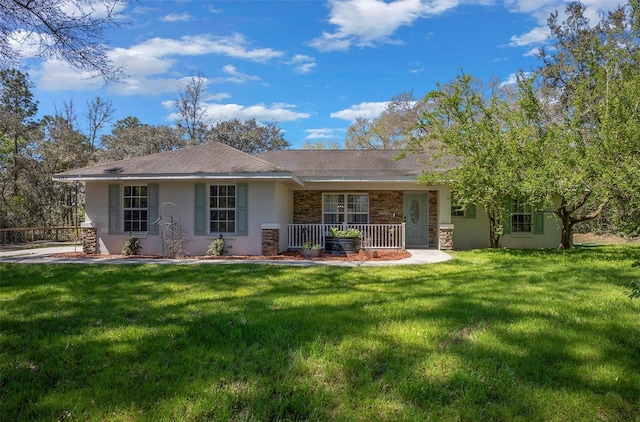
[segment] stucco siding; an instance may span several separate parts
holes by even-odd
[[[463,250],[486,248],[490,247],[489,234],[489,222],[487,213],[480,209],[476,209],[476,218],[452,217],[452,222],[454,226],[453,239],[454,249]],[[502,247],[517,249],[540,248],[557,248],[560,241],[560,234],[561,228],[559,224],[559,220],[551,211],[544,213],[544,230],[543,234],[506,234],[502,236],[501,243]]]
[[[159,183],[159,213],[161,218],[174,222],[174,229],[180,229],[184,240],[184,251],[190,255],[204,255],[211,242],[219,236],[210,234],[200,236],[194,235],[195,219],[195,183],[208,183],[207,181],[193,181],[165,182]],[[223,235],[230,254],[245,255],[261,255],[261,223],[281,223],[285,230],[288,217],[282,205],[276,203],[276,182],[250,182],[248,186],[248,236]],[[108,198],[109,186],[115,182],[86,182],[86,208],[85,221],[96,227],[99,254],[120,254],[128,233],[123,233],[121,221],[119,233],[109,234],[109,202]],[[142,233],[133,234],[140,239],[143,254],[166,254],[167,245],[163,250],[162,227],[157,235]],[[214,184],[236,184],[235,180],[217,180]],[[143,185],[148,183],[136,180],[135,185]],[[121,187],[132,183],[118,183]],[[280,215],[276,214],[280,208]]]

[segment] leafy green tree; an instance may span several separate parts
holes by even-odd
[[[107,162],[130,158],[161,152],[173,150],[184,146],[185,142],[181,131],[165,125],[155,126],[141,123],[137,117],[130,116],[126,118],[118,121],[113,125],[111,134],[105,135],[101,138],[102,149],[98,154],[98,160],[101,162]]]
[[[74,126],[74,115],[67,115],[57,114],[53,116],[45,116],[42,121],[43,135],[29,150],[29,169],[24,171],[28,184],[31,188],[25,195],[29,196],[30,214],[38,220],[34,223],[40,226],[50,226],[61,225],[78,226],[80,221],[80,210],[83,191],[78,184],[70,185],[53,182],[52,178],[54,174],[76,168],[86,163],[86,158],[90,148],[87,138]]]
[[[207,142],[218,142],[229,145],[242,151],[252,154],[256,154],[267,151],[285,149],[290,147],[290,143],[285,139],[281,130],[277,127],[275,123],[262,124],[253,119],[242,121],[235,119],[219,122],[211,126],[206,135]]]
[[[345,148],[350,149],[401,149],[407,146],[412,136],[417,135],[413,132],[420,129],[416,125],[428,105],[423,101],[414,99],[412,92],[404,92],[392,98],[381,115],[373,119],[359,117],[348,127],[345,143]]]
[[[562,222],[561,247],[571,247],[574,225],[596,218],[606,206],[614,201],[617,207],[629,207],[637,212],[640,193],[638,157],[640,153],[639,129],[640,109],[640,67],[638,51],[639,32],[637,19],[639,11],[638,0],[632,0],[627,7],[621,7],[607,14],[598,25],[592,26],[585,16],[585,6],[579,3],[571,3],[566,10],[566,20],[559,23],[557,12],[550,17],[549,22],[553,44],[549,54],[544,50],[540,54],[543,64],[535,75],[540,89],[533,93],[531,84],[522,86],[531,100],[529,106],[538,101],[534,108],[547,110],[533,117],[546,130],[537,134],[538,149],[536,166],[539,177],[533,183],[540,190],[547,189],[547,197],[556,196],[561,200],[555,212]]]
[[[505,211],[508,207],[508,199],[522,196],[520,188],[522,176],[519,170],[520,157],[517,140],[526,134],[508,130],[515,123],[510,92],[493,80],[488,86],[464,73],[450,83],[438,85],[436,89],[426,95],[425,100],[431,106],[421,117],[420,128],[423,136],[414,138],[409,148],[416,151],[429,150],[436,152],[432,163],[434,170],[424,173],[420,181],[429,184],[447,181],[458,205],[465,208],[471,205],[481,207],[488,214],[490,247],[499,248],[505,222]]]
[[[302,147],[302,149],[307,150],[326,150],[324,149],[334,150],[341,149],[341,145],[336,141],[329,141],[325,142],[321,141],[312,141],[308,140]]]
[[[11,201],[19,201],[21,192],[19,180],[25,150],[38,126],[34,118],[38,110],[37,101],[33,100],[32,85],[27,75],[15,69],[0,70],[0,137],[4,144],[3,149],[11,151],[10,156],[3,164],[2,185],[1,199],[4,207],[11,207]]]

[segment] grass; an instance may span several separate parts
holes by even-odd
[[[640,258],[640,247],[604,247],[559,251],[460,251],[451,262],[425,266],[344,268],[247,265],[0,265],[0,420],[195,420],[324,420],[347,421],[393,420],[554,421],[579,420],[640,421],[640,300],[629,300],[629,284],[640,276],[631,263]]]

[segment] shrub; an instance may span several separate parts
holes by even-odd
[[[212,241],[207,251],[208,256],[209,255],[218,256],[222,256],[225,252],[225,242],[223,238],[219,236],[219,238]]]
[[[133,255],[138,255],[139,251],[142,247],[140,245],[139,239],[130,235],[129,235],[126,240],[123,246],[122,250],[122,254],[126,256]]]
[[[330,227],[329,230],[329,235],[332,237],[347,237],[360,238],[361,236],[361,231],[357,229],[353,228],[349,228],[344,230],[341,230],[334,227]]]

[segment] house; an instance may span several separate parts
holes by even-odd
[[[85,253],[119,254],[128,235],[138,238],[145,254],[165,254],[177,239],[186,254],[203,255],[213,240],[223,236],[230,253],[236,255],[271,255],[289,249],[300,248],[304,242],[322,243],[329,227],[356,227],[363,232],[363,245],[372,248],[407,248],[464,249],[488,247],[488,219],[482,211],[452,209],[450,189],[445,185],[426,186],[417,183],[416,178],[433,160],[428,154],[406,156],[397,160],[398,151],[384,150],[277,150],[253,156],[220,143],[202,145],[68,171],[54,175],[54,180],[62,182],[79,182],[85,185],[86,200],[83,239]],[[527,206],[514,204],[509,231],[502,240],[505,247],[556,247],[559,240],[559,227],[551,213],[536,212]]]

